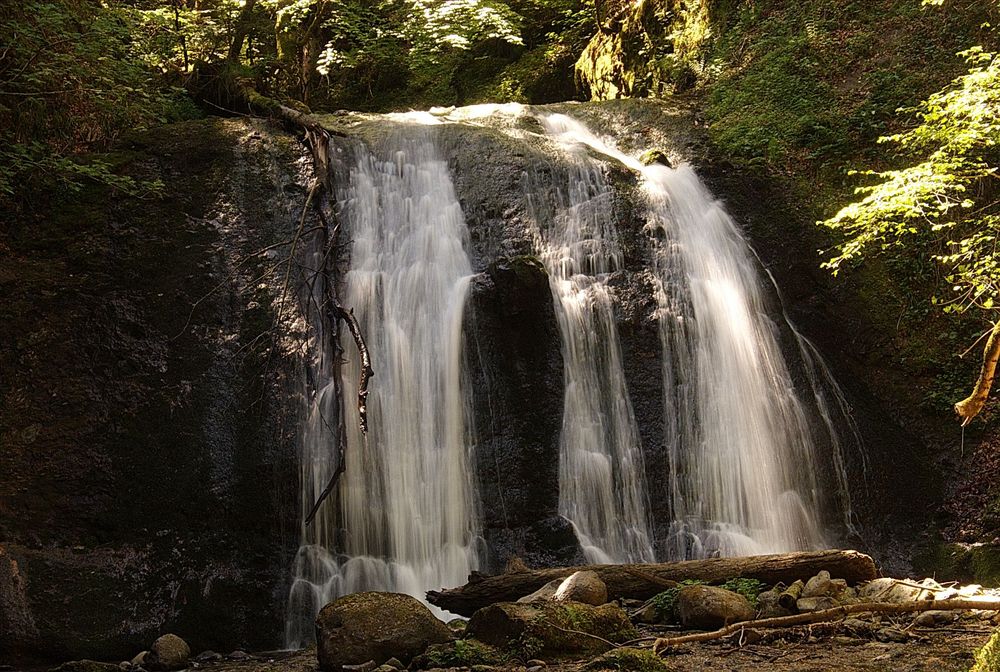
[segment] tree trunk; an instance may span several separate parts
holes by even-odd
[[[998,321],[991,332],[984,350],[984,358],[980,374],[972,394],[967,398],[954,404],[954,410],[962,421],[962,426],[966,425],[981,412],[989,395],[992,385],[1000,352],[1000,321]]]
[[[426,593],[430,604],[463,616],[471,616],[476,610],[497,602],[512,601],[531,593],[554,579],[563,578],[579,570],[594,570],[607,585],[609,599],[624,598],[646,599],[662,591],[664,582],[697,579],[709,582],[720,582],[733,578],[754,578],[769,584],[793,582],[800,579],[804,582],[825,568],[834,578],[843,578],[851,584],[876,578],[877,574],[873,559],[859,552],[847,549],[732,558],[718,558],[658,564],[622,565],[597,565],[522,571],[487,577],[474,573],[465,586]]]
[[[227,59],[230,63],[239,63],[244,41],[245,41],[251,29],[252,23],[251,21],[252,13],[256,0],[247,0],[239,15],[235,26],[233,39],[231,43]]]

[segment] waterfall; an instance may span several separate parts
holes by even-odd
[[[650,531],[644,468],[638,429],[624,375],[612,295],[607,283],[608,275],[622,267],[622,256],[614,224],[611,192],[600,165],[581,154],[571,136],[575,123],[560,114],[540,117],[548,134],[570,153],[572,165],[565,184],[559,186],[552,213],[542,214],[544,186],[539,184],[527,197],[536,222],[549,224],[536,231],[538,249],[549,276],[560,333],[564,372],[564,407],[560,440],[559,489],[559,512],[573,524],[587,560],[593,563],[630,562],[653,562],[654,556]]]
[[[751,254],[732,219],[714,199],[689,166],[672,169],[654,165],[643,169],[651,204],[650,226],[657,230],[656,266],[663,285],[660,321],[664,356],[665,400],[674,528],[668,547],[672,557],[755,554],[816,548],[825,544],[817,514],[823,506],[818,477],[820,468],[805,405],[797,393],[779,344],[778,327],[767,314],[761,283]]]
[[[469,233],[444,160],[438,156],[427,129],[404,124],[376,154],[362,146],[333,148],[333,165],[344,164],[343,156],[354,157],[337,174],[342,240],[350,241],[350,264],[341,289],[342,304],[353,309],[367,340],[375,371],[368,404],[370,430],[366,439],[359,431],[356,405],[345,403],[346,469],[338,485],[339,501],[325,504],[313,524],[302,529],[302,543],[294,564],[286,630],[286,644],[293,649],[312,641],[312,620],[323,605],[337,596],[365,590],[402,592],[423,599],[425,590],[463,583],[470,571],[478,567],[481,541],[475,482],[472,473],[474,443],[468,386],[464,374],[463,314],[472,271],[467,251]],[[331,462],[337,450],[335,382],[325,353],[315,371],[317,393],[311,400],[302,442],[302,499],[307,511],[336,466]],[[343,388],[354,390],[360,364],[352,341],[344,334]],[[317,346],[323,350],[323,331],[317,335]]]
[[[779,552],[822,547],[826,544],[819,519],[825,501],[818,477],[827,464],[817,454],[808,408],[795,387],[780,347],[778,327],[769,316],[751,252],[734,222],[689,167],[646,166],[595,136],[584,125],[560,114],[544,119],[548,134],[619,162],[640,174],[648,200],[648,227],[654,270],[661,286],[657,294],[659,332],[663,351],[664,443],[670,458],[669,473],[649,476],[668,479],[671,502],[669,538],[663,541],[662,554],[672,559]],[[567,469],[560,485],[569,501],[563,506],[568,515],[600,516],[606,505],[592,501],[580,475]],[[810,402],[821,411],[831,446],[830,464],[843,482],[843,466],[829,407],[814,376],[821,375],[809,352],[803,352],[814,398]],[[620,387],[603,380],[609,397],[623,396]],[[618,524],[630,530],[634,519],[623,515]],[[616,447],[604,445],[605,454],[613,455]],[[624,440],[630,452],[634,433]],[[554,273],[561,284],[568,280]],[[616,549],[604,551],[613,558]],[[635,482],[641,488],[641,473]]]

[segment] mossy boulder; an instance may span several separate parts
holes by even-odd
[[[592,671],[607,670],[614,670],[620,672],[670,672],[670,669],[661,657],[649,649],[640,649],[629,647],[621,647],[608,652],[592,660],[585,665],[583,669]]]
[[[180,670],[187,666],[191,651],[189,645],[181,638],[174,634],[165,634],[155,640],[144,660],[144,666],[151,670],[157,671]]]
[[[472,639],[460,639],[453,642],[432,645],[423,653],[414,658],[410,665],[410,669],[417,670],[440,668],[485,666],[492,666],[501,665],[507,660],[508,656],[494,647]]]
[[[677,607],[681,622],[686,627],[713,629],[735,622],[750,620],[754,617],[754,610],[745,596],[719,587],[701,585],[683,587],[678,594]]]
[[[452,639],[451,631],[446,624],[436,618],[427,607],[411,596],[395,593],[365,592],[345,596],[325,606],[316,618],[317,651],[320,669],[329,672],[340,672],[343,665],[355,665],[371,661],[379,666],[392,658],[408,662],[434,644],[442,644]]]
[[[572,602],[531,604],[519,603],[498,603],[481,609],[475,613],[469,623],[468,632],[471,637],[526,658],[542,654],[550,655],[596,653],[606,651],[609,647],[607,641],[619,643],[635,638],[637,633],[624,611],[615,604],[595,606]]]

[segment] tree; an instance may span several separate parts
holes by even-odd
[[[880,138],[880,142],[893,144],[915,161],[904,169],[862,173],[877,178],[875,183],[856,190],[864,197],[821,223],[845,236],[836,256],[824,264],[835,273],[846,263],[877,251],[918,243],[930,250],[931,256],[945,268],[952,296],[934,299],[950,312],[979,311],[990,318],[994,325],[986,345],[981,373],[971,395],[953,406],[964,426],[980,413],[989,394],[1000,352],[1000,322],[995,317],[1000,305],[1000,200],[997,196],[997,147],[1000,140],[1000,56],[976,46],[962,53],[970,70],[908,112],[915,114],[916,126],[901,133]],[[925,0],[925,4],[941,4],[942,0]]]

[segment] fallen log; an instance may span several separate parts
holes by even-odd
[[[800,579],[804,582],[825,568],[833,577],[845,579],[850,584],[875,579],[877,574],[873,560],[867,555],[851,550],[829,550],[731,558],[717,558],[657,564],[611,565],[596,565],[545,569],[514,572],[488,577],[473,572],[466,586],[427,592],[427,600],[433,605],[462,616],[471,616],[476,610],[497,602],[513,601],[533,592],[554,579],[564,578],[577,571],[588,570],[596,572],[607,586],[609,599],[623,598],[646,599],[662,591],[667,582],[697,579],[711,583],[740,577],[757,579],[768,584],[782,582],[788,584]]]
[[[923,600],[905,603],[862,603],[839,606],[824,610],[787,616],[739,622],[724,627],[718,630],[656,639],[653,646],[654,652],[662,654],[670,649],[684,644],[721,639],[742,629],[769,629],[793,627],[799,625],[836,621],[843,619],[852,614],[867,613],[901,614],[928,611],[969,610],[1000,611],[1000,599],[947,599],[945,600]]]

